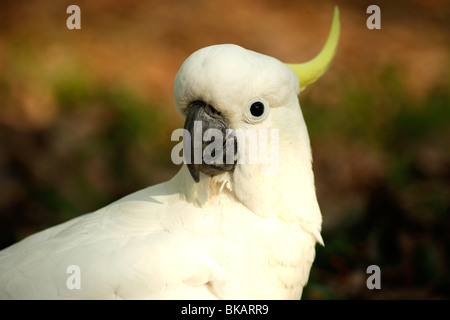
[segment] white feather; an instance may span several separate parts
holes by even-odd
[[[229,121],[232,128],[279,128],[279,155],[276,174],[261,174],[261,164],[238,164],[235,170],[212,177],[202,174],[199,183],[195,183],[184,165],[172,180],[134,193],[104,208],[33,235],[0,252],[0,298],[79,299],[298,299],[307,280],[314,257],[316,242],[320,242],[321,216],[315,192],[308,135],[298,102],[298,80],[292,70],[274,58],[258,54],[234,45],[221,45],[201,49],[188,58],[179,71],[174,86],[176,107],[183,114],[189,102],[200,99],[218,108]],[[243,121],[250,102],[256,98],[262,98],[270,104],[270,113],[264,121],[253,124]],[[66,283],[70,275],[66,271],[69,265],[80,266],[81,289],[69,289]]]

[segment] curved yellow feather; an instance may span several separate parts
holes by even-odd
[[[314,82],[326,71],[335,54],[338,44],[340,31],[339,10],[336,5],[334,12],[331,28],[325,45],[317,56],[308,62],[297,64],[285,64],[295,71],[299,79],[301,92],[305,87]]]

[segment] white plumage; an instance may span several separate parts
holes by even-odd
[[[263,164],[237,163],[234,169],[211,175],[200,173],[200,181],[196,184],[185,164],[170,181],[138,191],[97,211],[35,234],[0,252],[0,298],[13,299],[288,299],[299,299],[314,259],[316,242],[323,243],[320,234],[322,218],[316,198],[309,139],[298,101],[299,79],[290,67],[273,58],[247,50],[235,45],[219,45],[204,48],[196,52],[185,61],[176,77],[174,89],[176,106],[183,116],[192,101],[201,101],[216,108],[233,129],[279,129],[279,143],[278,154],[277,171],[273,174],[262,174]],[[249,107],[254,100],[263,101],[267,112],[263,120],[254,119],[248,114]],[[71,265],[79,266],[81,288],[71,288],[66,284],[70,275],[67,269]]]

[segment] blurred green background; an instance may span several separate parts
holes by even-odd
[[[177,143],[170,141],[170,132],[183,126],[183,119],[175,111],[172,95],[173,80],[178,69],[190,53],[204,46],[220,43],[234,43],[288,62],[303,62],[313,57],[325,42],[335,4],[340,6],[342,30],[338,53],[328,73],[302,93],[300,101],[311,138],[318,196],[324,217],[323,234],[326,246],[317,248],[317,256],[303,298],[308,299],[433,299],[450,297],[450,62],[450,4],[446,1],[306,1],[181,1],[22,1],[2,0],[0,4],[0,249],[35,232],[99,208],[131,192],[170,179],[179,168],[170,161],[170,150]],[[381,30],[366,29],[366,9],[372,3],[381,7]],[[66,7],[77,3],[81,9],[81,30],[68,30]],[[366,268],[373,263],[381,268],[381,290],[368,290]]]

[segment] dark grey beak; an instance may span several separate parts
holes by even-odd
[[[212,175],[234,169],[237,161],[237,140],[232,129],[229,128],[228,121],[215,109],[211,106],[201,101],[195,101],[190,104],[187,109],[187,114],[184,128],[186,129],[183,139],[183,147],[185,160],[190,173],[196,183],[200,181],[199,173],[201,172],[205,174]]]

